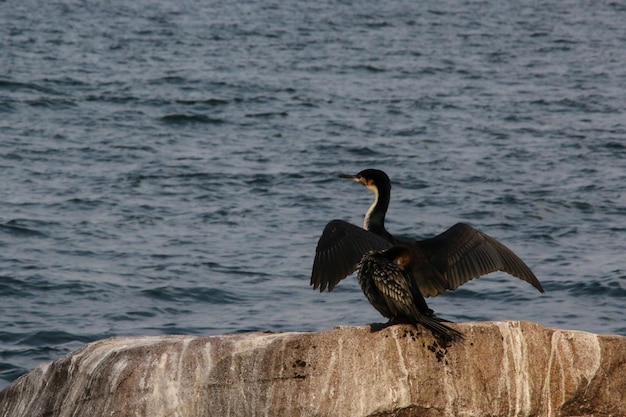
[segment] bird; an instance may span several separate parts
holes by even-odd
[[[379,275],[395,276],[394,283],[409,280],[412,286],[405,284],[405,288],[412,288],[411,293],[418,312],[424,317],[428,317],[428,307],[419,299],[436,296],[448,290],[453,290],[473,279],[495,271],[502,271],[528,282],[543,294],[544,289],[535,275],[525,263],[507,247],[493,238],[464,223],[457,223],[439,235],[422,240],[403,240],[392,235],[385,229],[385,218],[389,206],[391,190],[391,182],[386,172],[376,169],[365,169],[355,175],[341,174],[339,178],[350,179],[363,185],[374,193],[374,200],[364,216],[363,228],[339,219],[331,220],[324,229],[317,243],[310,284],[315,289],[332,291],[341,280],[357,271],[358,276],[378,265],[389,266],[394,263],[403,265],[400,273],[383,268],[377,268],[386,272]],[[389,260],[399,252],[410,259],[406,261]],[[370,282],[378,275],[369,271],[370,276],[358,278],[363,282]],[[389,311],[382,312],[384,317]],[[418,292],[422,297],[415,297]],[[418,321],[413,314],[413,321]]]
[[[380,251],[370,251],[365,254],[357,266],[357,278],[364,294],[373,307],[385,317],[389,319],[389,324],[401,323],[420,324],[447,342],[465,339],[462,333],[442,323],[442,319],[435,316],[433,310],[429,308],[415,281],[412,276],[412,260],[410,248],[405,245],[396,245],[386,250]]]

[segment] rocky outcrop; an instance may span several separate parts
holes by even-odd
[[[545,328],[529,322],[484,322],[453,325],[465,334],[466,340],[446,347],[439,344],[429,332],[406,325],[396,325],[372,333],[369,326],[340,328],[319,333],[254,333],[209,337],[181,336],[113,338],[89,344],[77,351],[52,363],[41,366],[20,378],[0,393],[0,413],[1,417],[122,416],[172,417],[243,416],[620,416],[626,415],[626,337]]]

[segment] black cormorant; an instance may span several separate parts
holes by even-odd
[[[370,251],[363,256],[357,267],[357,273],[358,281],[366,297],[375,308],[385,317],[390,319],[388,323],[406,323],[415,324],[419,323],[447,341],[462,340],[463,334],[443,324],[441,319],[437,318],[427,304],[412,276],[412,260],[410,248],[404,245],[396,245],[384,251]]]
[[[338,282],[355,271],[361,262],[361,275],[364,271],[363,265],[371,264],[373,260],[389,259],[396,251],[383,252],[399,244],[405,247],[410,259],[406,263],[411,268],[404,268],[405,276],[414,281],[420,294],[426,297],[435,296],[447,290],[453,290],[470,280],[495,271],[504,271],[529,283],[543,293],[544,290],[534,274],[524,262],[508,248],[496,240],[466,224],[458,223],[439,235],[428,239],[416,241],[404,241],[396,238],[385,229],[384,222],[390,199],[391,182],[385,172],[374,169],[366,169],[355,175],[340,175],[340,177],[351,179],[362,184],[375,193],[375,199],[365,216],[362,228],[341,220],[333,220],[327,224],[318,242],[312,271],[311,285],[316,289],[331,291]],[[420,307],[420,303],[428,310],[423,298],[419,301],[413,296],[418,312],[425,316],[425,310]],[[368,281],[373,277],[365,277],[360,281]],[[366,293],[369,300],[374,304],[370,296]],[[388,316],[375,305],[383,315]]]

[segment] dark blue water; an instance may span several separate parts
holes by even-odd
[[[508,244],[533,268],[547,290],[543,296],[523,282],[498,273],[467,284],[456,291],[428,301],[439,314],[454,321],[531,320],[544,325],[602,333],[626,334],[626,11],[622,2],[368,1],[199,2],[193,1],[8,1],[0,2],[0,376],[2,387],[31,368],[64,355],[87,342],[116,335],[219,334],[258,330],[307,331],[329,329],[338,324],[361,324],[384,321],[366,301],[354,278],[343,281],[331,295],[311,291],[308,281],[316,242],[326,222],[337,217],[360,224],[373,196],[364,188],[336,177],[373,166],[388,171],[394,184],[388,227],[392,233],[428,237],[462,220]]]

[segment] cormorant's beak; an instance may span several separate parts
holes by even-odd
[[[356,182],[361,182],[361,177],[358,175],[340,174],[339,177],[342,178],[346,179],[350,179]]]

